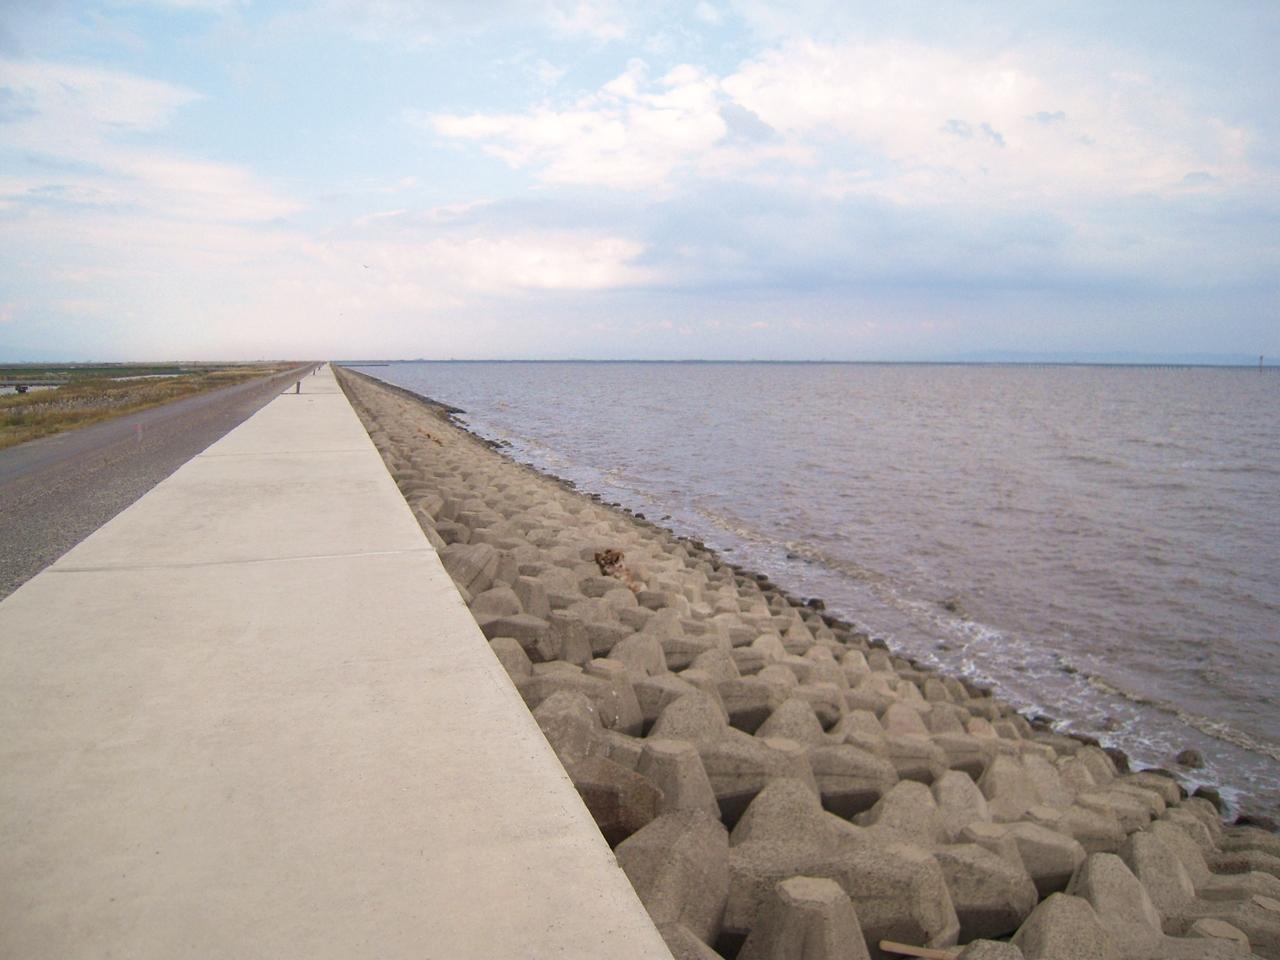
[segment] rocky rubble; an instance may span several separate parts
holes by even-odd
[[[988,692],[894,656],[858,630],[671,532],[598,502],[509,459],[450,422],[447,411],[345,370],[339,375],[393,476],[502,664],[537,719],[676,958],[773,960],[883,957],[881,939],[952,950],[957,957],[1044,960],[1153,960],[1157,958],[1280,958],[1280,838],[1254,827],[1226,827],[1208,800],[1187,797],[1175,780],[1159,773],[1123,773],[1101,747],[1038,729]]]

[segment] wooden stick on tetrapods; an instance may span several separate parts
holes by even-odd
[[[918,947],[886,940],[880,940],[879,947],[883,951],[910,957],[922,958],[922,960],[958,960],[960,953],[951,951],[924,947]]]

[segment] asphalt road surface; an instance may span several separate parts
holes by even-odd
[[[134,414],[0,450],[0,599],[7,596],[186,462],[235,427],[312,369],[312,363],[286,373],[203,393]]]

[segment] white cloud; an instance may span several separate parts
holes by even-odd
[[[424,256],[445,279],[473,290],[489,294],[521,289],[562,290],[593,290],[629,285],[640,285],[653,279],[649,272],[633,264],[644,251],[644,246],[634,240],[587,231],[531,231],[474,236],[465,239],[445,238],[397,252],[400,257],[407,253],[413,263],[419,263]]]
[[[602,41],[620,40],[628,34],[626,19],[619,5],[605,0],[556,0],[547,5],[547,15],[552,29],[569,36],[583,36]]]
[[[892,43],[873,44],[800,41],[772,50],[747,63],[722,83],[725,90],[766,124],[796,139],[855,150],[889,167],[883,175],[859,182],[855,188],[907,203],[990,199],[1021,200],[1031,196],[1060,198],[1166,190],[1180,182],[1189,169],[1243,176],[1243,134],[1212,117],[1200,115],[1146,77],[1113,73],[1086,77],[1050,60],[1037,63],[1014,55],[974,58],[936,48]]]
[[[115,70],[38,61],[0,60],[0,86],[8,89],[7,106],[11,118],[7,127],[9,143],[19,137],[25,146],[61,153],[77,145],[95,143],[108,136],[154,130],[164,125],[178,109],[200,98],[195,92]]]
[[[114,5],[129,7],[153,7],[183,10],[197,10],[218,13],[224,13],[231,10],[247,7],[250,0],[113,0]]]
[[[362,349],[432,355],[562,351],[593,324],[592,349],[649,352],[690,333],[683,316],[723,317],[726,338],[802,351],[821,341],[788,326],[798,316],[842,317],[865,286],[856,335],[879,342],[883,328],[922,322],[904,293],[899,314],[877,308],[898,289],[938,288],[939,314],[956,308],[944,291],[1047,287],[1077,292],[1117,282],[1127,290],[1274,277],[1266,124],[1253,115],[1261,150],[1237,124],[1216,118],[1211,93],[1164,82],[1154,61],[1071,44],[1068,56],[976,37],[972,22],[958,39],[908,13],[843,13],[837,0],[797,0],[800,13],[754,0],[713,0],[685,5],[555,0],[488,0],[480,4],[410,0],[305,0],[281,14],[234,0],[136,0],[159,7],[245,8],[263,62],[245,74],[264,86],[320,68],[336,80],[385,53],[391,78],[350,117],[340,104],[308,125],[310,134],[336,145],[335,157],[296,180],[322,196],[310,210],[251,168],[181,152],[174,140],[209,116],[203,139],[238,138],[229,149],[253,156],[233,104],[211,103],[195,90],[85,63],[116,42],[46,44],[78,62],[0,61],[0,229],[7,343],[15,330],[67,328],[114,349],[250,355],[291,352],[299,342],[322,354]],[[418,156],[366,106],[394,108],[420,90]],[[126,17],[148,46],[172,40],[173,24],[211,24],[171,15]],[[323,31],[320,67],[278,44]],[[481,152],[499,158],[520,176],[472,162]],[[224,66],[207,59],[186,75],[204,77]],[[1249,117],[1237,100],[1224,99],[1223,116]],[[307,106],[291,99],[254,114]],[[352,35],[388,46],[350,47]]]
[[[415,121],[445,137],[481,143],[487,151],[516,168],[536,168],[541,180],[556,184],[586,184],[632,189],[651,189],[668,183],[675,174],[696,169],[715,176],[754,166],[765,159],[782,157],[802,161],[806,155],[804,149],[764,142],[726,144],[730,128],[721,112],[725,100],[718,78],[694,66],[680,65],[653,82],[644,61],[632,60],[626,70],[592,94],[559,108],[545,103],[524,113],[455,115],[447,114],[416,114]]]
[[[722,22],[723,16],[719,9],[705,0],[701,0],[696,5],[694,9],[694,16],[701,22],[711,25],[717,25]]]
[[[489,0],[483,3],[426,2],[417,0],[318,0],[318,14],[311,22],[330,28],[336,23],[348,27],[363,39],[371,42],[415,46],[440,44],[462,37],[478,36],[495,27],[520,29],[526,33],[548,32],[561,38],[599,42],[621,41],[632,32],[636,11],[617,0]]]
[[[46,62],[0,60],[0,86],[9,90],[6,106],[10,119],[4,126],[6,148],[22,151],[37,160],[41,172],[0,179],[0,203],[10,207],[20,203],[53,203],[132,210],[147,210],[170,217],[203,220],[270,220],[299,210],[301,205],[272,191],[248,171],[237,166],[186,157],[139,143],[162,130],[178,110],[201,99],[196,92],[114,70]]]
[[[645,63],[637,60],[594,93],[565,104],[542,103],[521,112],[419,115],[419,120],[444,137],[476,143],[514,168],[531,170],[542,182],[669,190],[691,176],[809,184],[805,192],[839,196],[862,192],[910,205],[963,202],[1022,203],[1035,197],[1053,202],[1184,189],[1191,172],[1198,187],[1244,181],[1253,176],[1244,160],[1248,137],[1242,130],[1197,111],[1172,91],[1139,74],[1114,71],[1085,75],[1058,61],[1005,54],[981,58],[918,44],[801,41],[787,42],[747,61],[724,78],[686,64],[653,81]]]
[[[534,76],[543,87],[554,87],[567,72],[566,68],[557,66],[544,59],[539,59],[533,64],[532,71]]]
[[[479,326],[447,332],[447,323],[483,305],[509,315],[514,303],[552,296],[647,285],[654,280],[650,270],[637,262],[646,248],[636,240],[597,230],[552,230],[444,225],[429,215],[394,212],[332,227],[325,233],[245,222],[206,221],[193,231],[191,221],[139,211],[32,209],[21,218],[0,218],[0,249],[22,249],[34,267],[29,280],[58,291],[57,297],[43,297],[37,310],[23,312],[84,324],[86,342],[111,345],[112,351],[232,356],[288,355],[302,344],[340,356],[359,342],[398,343],[401,350],[478,349]],[[437,330],[441,338],[411,346],[424,330]],[[126,327],[131,341],[120,340],[115,328]]]

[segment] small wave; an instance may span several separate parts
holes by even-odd
[[[1280,469],[1264,464],[1242,464],[1236,465],[1217,464],[1213,465],[1206,465],[1202,468],[1212,473],[1231,474],[1260,474],[1264,476],[1280,476]]]
[[[1185,492],[1193,489],[1192,485],[1185,482],[1172,480],[1166,481],[1158,481],[1147,478],[1134,480],[1124,485],[1129,489],[1148,491]]]
[[[1184,723],[1216,739],[1238,746],[1280,762],[1280,745],[1263,741],[1224,722],[1186,711],[1175,710],[1175,715]]]
[[[1069,462],[1100,466],[1123,468],[1129,465],[1123,461],[1095,454],[1083,454],[1071,453],[1063,455],[1062,459]]]
[[[1090,686],[1099,691],[1128,701],[1139,705],[1160,708],[1161,704],[1158,700],[1124,689],[1099,676],[1090,674],[1085,677]],[[1176,710],[1170,708],[1167,712],[1176,714]]]
[[[836,557],[810,544],[800,541],[788,541],[783,544],[790,555],[818,564],[856,580],[868,583],[881,583],[887,581],[887,577],[880,572],[845,559]]]
[[[692,509],[694,513],[707,521],[717,528],[742,540],[763,544],[777,544],[778,541],[747,525],[738,518],[701,506],[695,505]]]
[[[1173,716],[1183,723],[1213,738],[1242,748],[1265,757],[1280,761],[1280,745],[1263,741],[1225,722],[1184,710],[1166,702],[1127,690],[1097,675],[1087,675],[1087,681],[1094,689],[1138,705],[1151,708]]]
[[[1127,437],[1124,442],[1134,445],[1164,450],[1164,449],[1194,452],[1196,448],[1168,439],[1163,439],[1152,437]]]

